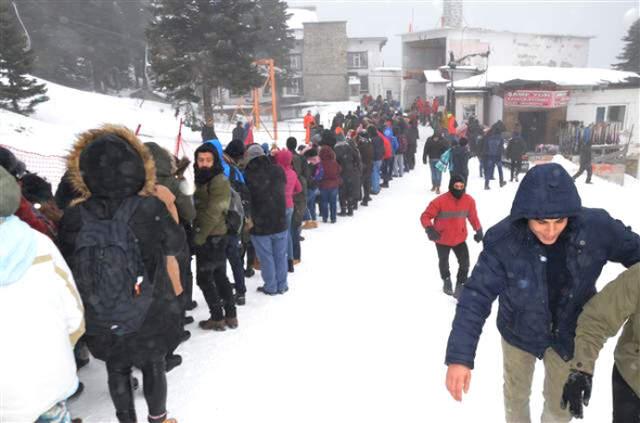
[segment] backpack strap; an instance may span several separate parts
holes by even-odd
[[[134,195],[136,196],[129,197],[123,200],[113,217],[112,220],[121,222],[128,223],[131,218],[135,212],[142,199],[139,195]]]

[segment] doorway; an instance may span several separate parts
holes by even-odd
[[[544,142],[547,115],[545,111],[528,111],[518,113],[518,118],[522,131],[522,135],[526,143],[528,151],[535,151],[535,146]]]

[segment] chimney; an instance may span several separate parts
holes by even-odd
[[[443,8],[442,25],[443,27],[458,28],[462,28],[463,24],[463,5],[462,0],[443,0]]]

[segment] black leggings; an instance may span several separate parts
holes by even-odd
[[[613,406],[613,423],[640,423],[640,399],[623,378],[619,372],[615,363],[613,367],[612,382]]]
[[[457,277],[457,284],[463,284],[466,282],[469,268],[469,254],[466,242],[462,243],[452,247],[443,245],[436,243],[439,260],[439,267],[441,278],[445,279],[450,277],[449,262],[449,255],[451,250],[453,250],[459,263],[459,267]]]
[[[108,384],[111,397],[116,409],[116,415],[120,423],[133,423],[137,422],[131,380],[132,365],[128,363],[113,362],[107,361],[106,365],[108,374]],[[165,362],[162,357],[145,362],[141,367],[143,378],[143,390],[149,413],[149,422],[164,422],[166,416],[167,384],[165,370]]]

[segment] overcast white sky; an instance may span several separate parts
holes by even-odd
[[[491,29],[530,32],[587,35],[595,36],[590,43],[589,66],[596,67],[607,67],[618,62],[615,57],[621,53],[623,45],[621,38],[625,36],[627,31],[624,20],[625,13],[631,9],[639,7],[639,0],[511,0],[507,1],[493,0],[464,0],[464,16],[466,25]],[[442,1],[436,0],[290,0],[289,5],[293,7],[299,5],[316,5],[319,20],[348,20],[347,32],[349,36],[386,36],[389,40],[383,51],[386,66],[401,66],[401,39],[397,35],[408,31],[408,27],[413,11],[414,21],[414,30],[430,29],[437,26],[442,8]]]

